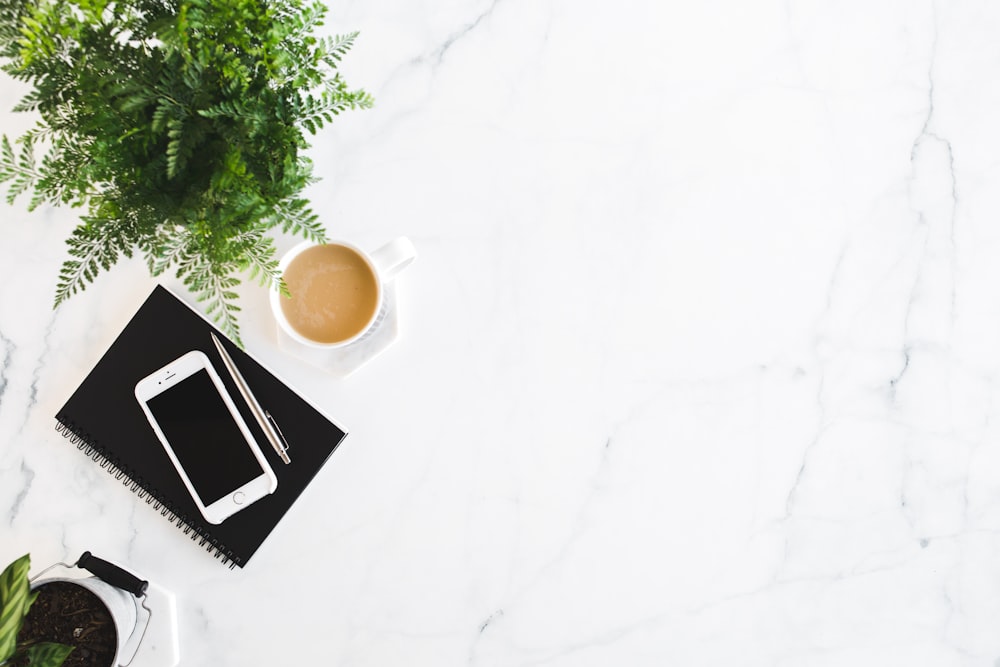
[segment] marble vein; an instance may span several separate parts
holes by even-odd
[[[479,27],[484,21],[488,20],[502,0],[492,0],[488,6],[477,16],[473,20],[469,22],[450,34],[432,53],[432,57],[436,65],[440,65],[443,61],[448,51],[457,43],[463,39]]]
[[[504,610],[501,608],[491,614],[480,624],[479,629],[480,634],[484,633],[489,627],[492,624],[499,619],[504,615]]]
[[[46,321],[40,338],[41,342],[41,347],[31,369],[26,396],[25,411],[17,432],[21,433],[33,409],[38,401],[39,386],[45,379],[46,360],[50,346],[50,338],[58,316],[54,312]]]
[[[35,471],[22,459],[20,467],[21,477],[21,484],[15,496],[11,507],[9,511],[9,517],[8,524],[12,526],[20,514],[22,506],[32,489],[32,485],[36,475]]]
[[[953,323],[957,314],[957,290],[956,229],[959,201],[954,149],[952,142],[935,129],[936,92],[935,69],[938,58],[940,28],[936,3],[932,3],[932,33],[926,78],[927,83],[926,106],[927,110],[922,127],[914,140],[910,154],[910,160],[915,172],[923,161],[930,159],[922,157],[927,153],[922,150],[927,142],[935,143],[943,147],[945,151],[946,186],[950,199],[950,205],[946,220],[947,232],[949,270],[951,279],[949,313]],[[918,207],[920,223],[928,223],[929,213]]]
[[[0,332],[0,348],[2,348],[2,360],[0,360],[0,405],[4,403],[4,398],[9,382],[9,376],[8,376],[16,347],[13,341]]]

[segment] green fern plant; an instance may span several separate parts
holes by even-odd
[[[85,211],[67,241],[70,258],[62,265],[55,296],[56,307],[124,257],[143,256],[153,276],[173,270],[226,332],[239,340],[236,287],[245,275],[265,285],[281,284],[271,232],[277,230],[322,243],[326,233],[301,192],[313,179],[307,139],[344,110],[370,107],[373,99],[363,90],[349,88],[337,68],[357,34],[321,38],[314,33],[327,13],[322,1],[284,0],[0,0],[0,63],[6,73],[33,86],[14,109],[39,115],[36,125],[13,142],[3,135],[0,145],[0,182],[6,182],[8,202],[30,192],[29,211],[43,204],[77,206]]]
[[[73,650],[70,646],[52,642],[27,643],[18,641],[18,635],[31,606],[38,594],[31,592],[28,574],[30,567],[30,557],[26,554],[9,564],[0,575],[0,665],[17,662],[35,667],[59,667]]]

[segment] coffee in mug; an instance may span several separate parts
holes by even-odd
[[[344,347],[367,336],[381,321],[384,301],[383,286],[414,261],[417,252],[407,237],[398,237],[369,254],[347,243],[335,242],[317,245],[305,241],[291,250],[279,262],[279,269],[290,294],[290,298],[272,289],[270,297],[272,311],[282,331],[303,346],[328,350]]]
[[[281,309],[289,325],[298,333],[309,340],[324,344],[338,343],[353,338],[363,331],[376,315],[379,304],[379,288],[377,275],[366,259],[352,248],[338,244],[315,245],[301,252],[285,268],[283,277],[291,296],[281,299]]]

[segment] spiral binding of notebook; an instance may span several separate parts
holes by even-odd
[[[122,468],[120,463],[101,450],[89,435],[78,430],[69,422],[58,417],[55,430],[119,481],[169,521],[214,556],[232,569],[240,562],[239,558],[216,540],[207,535],[198,527],[190,522],[187,517],[177,512],[162,499],[162,495],[153,487],[147,484],[145,480],[134,476],[128,471]]]

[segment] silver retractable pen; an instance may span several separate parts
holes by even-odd
[[[226,367],[258,423],[277,454],[285,464],[289,464],[291,460],[288,454],[288,444],[270,413],[263,409],[250,389],[245,379],[236,366],[234,361],[214,333],[211,333],[212,339],[221,356]]]

